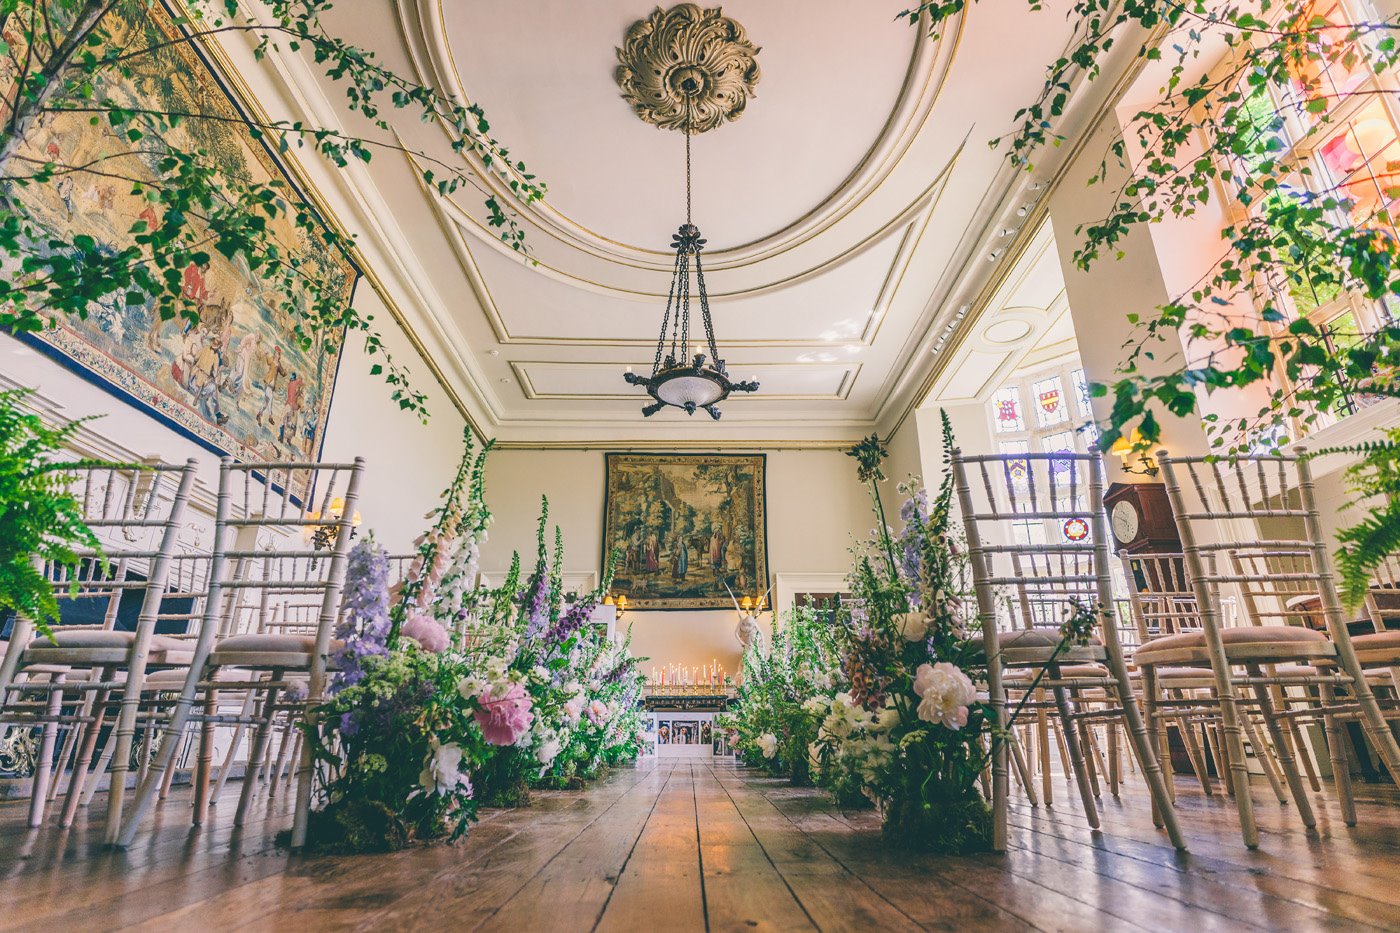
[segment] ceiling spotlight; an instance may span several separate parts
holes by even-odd
[[[491,349],[487,351],[489,356],[495,357],[499,356],[499,349]]]
[[[1023,218],[1028,216],[1032,206],[1029,202],[1020,206],[1016,210],[1016,216]]]
[[[1000,259],[1004,251],[1001,247],[990,252],[987,257],[987,262],[995,262]]]
[[[998,231],[998,237],[1005,239],[1013,236],[1019,231],[1015,228],[1005,227]]]

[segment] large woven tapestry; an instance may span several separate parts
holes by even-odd
[[[767,589],[765,455],[607,454],[604,551],[618,554],[613,589],[627,596],[629,606],[639,609],[702,609],[731,607],[730,593],[756,595]]]
[[[244,460],[314,460],[319,455],[335,380],[342,334],[304,346],[293,335],[293,315],[282,307],[284,296],[267,287],[240,256],[226,258],[210,246],[207,263],[181,269],[183,295],[198,307],[198,324],[179,318],[162,321],[151,303],[92,307],[87,317],[60,315],[55,327],[27,337],[80,373],[119,394],[208,448]],[[113,73],[95,92],[131,108],[209,114],[216,119],[183,121],[171,135],[182,149],[208,151],[224,176],[264,182],[279,179],[288,201],[306,203],[267,145],[254,137],[240,121],[240,107],[191,43],[174,41],[180,28],[160,3],[122,3],[105,23],[113,29],[112,45],[157,49],[130,61],[136,71],[127,79]],[[103,121],[93,124],[87,114],[46,114],[26,141],[30,157],[68,165],[105,164],[108,177],[83,171],[59,176],[52,182],[22,189],[20,195],[41,225],[94,238],[97,250],[121,250],[134,244],[133,224],[144,220],[149,231],[161,223],[160,207],[136,193],[132,180],[154,180],[159,147],[132,147]],[[345,256],[314,244],[284,216],[269,223],[282,248],[310,263],[307,272],[350,302],[358,273]],[[140,155],[119,155],[135,148],[155,151]]]

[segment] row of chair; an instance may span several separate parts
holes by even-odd
[[[38,728],[40,734],[30,805],[30,826],[40,826],[66,768],[69,783],[59,821],[68,826],[106,771],[111,779],[104,838],[110,845],[129,846],[156,801],[165,794],[189,730],[197,727],[194,821],[203,822],[213,793],[223,788],[238,743],[247,737],[247,766],[234,823],[244,821],[263,766],[285,766],[292,726],[323,693],[364,463],[239,463],[221,460],[210,547],[191,547],[187,533],[200,524],[189,508],[197,463],[74,467],[73,492],[102,547],[78,552],[76,564],[43,566],[66,610],[49,637],[35,634],[32,619],[16,618],[0,664],[0,730]],[[311,749],[303,742],[298,756],[293,845],[303,844],[311,798]],[[212,783],[215,731],[222,726],[237,730],[216,784]],[[270,743],[277,724],[285,729],[274,763]],[[133,758],[137,762],[133,796],[127,800]]]
[[[1333,580],[1307,460],[1286,456],[1242,458],[1230,463],[1203,458],[1159,458],[1182,544],[1182,552],[1129,561],[1129,612],[1119,619],[1103,505],[1103,468],[1098,454],[1023,454],[969,457],[956,450],[952,459],[980,613],[1004,625],[985,624],[989,700],[1005,723],[1009,706],[1037,713],[1041,765],[1048,773],[1048,719],[1053,719],[1068,770],[1072,771],[1090,826],[1098,827],[1098,772],[1105,770],[1093,730],[1107,730],[1110,785],[1117,787],[1117,738],[1123,734],[1151,794],[1155,820],[1179,847],[1185,846],[1173,809],[1174,781],[1161,763],[1168,725],[1177,725],[1204,789],[1212,790],[1196,732],[1203,727],[1214,760],[1227,770],[1246,846],[1258,846],[1245,745],[1249,744],[1280,800],[1291,795],[1308,830],[1317,826],[1298,765],[1301,757],[1314,790],[1318,787],[1302,734],[1308,725],[1322,725],[1345,820],[1356,822],[1342,724],[1358,722],[1387,771],[1400,777],[1400,751],[1386,718],[1396,716],[1393,699],[1382,706],[1375,692],[1400,687],[1400,633],[1385,630],[1372,603],[1373,633],[1351,634]],[[1015,762],[1021,785],[1033,796],[1032,762],[1015,737],[996,746],[991,778],[997,848],[1005,846],[1009,791],[1008,760]],[[1074,604],[1093,605],[1100,621],[1093,642],[1056,655],[1058,622]],[[1023,531],[1030,524],[1077,520],[1091,529],[1083,541],[1035,541]],[[1238,625],[1226,625],[1225,606],[1239,605]]]

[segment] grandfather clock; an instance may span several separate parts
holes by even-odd
[[[1104,496],[1104,505],[1108,514],[1109,526],[1116,553],[1143,554],[1181,551],[1181,544],[1164,483],[1146,482],[1142,483],[1112,483]]]

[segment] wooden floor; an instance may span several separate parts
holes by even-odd
[[[212,825],[197,831],[187,826],[188,800],[174,795],[151,830],[127,853],[102,851],[99,824],[28,832],[22,802],[0,803],[0,929],[51,930],[340,930],[861,930],[1223,930],[1400,929],[1400,799],[1391,788],[1359,787],[1361,826],[1347,830],[1331,798],[1319,799],[1320,840],[1303,835],[1292,812],[1256,793],[1263,843],[1259,852],[1245,850],[1236,831],[1232,804],[1181,788],[1180,811],[1192,853],[1179,857],[1152,826],[1143,794],[1103,800],[1103,834],[1090,833],[1066,792],[1054,808],[1014,806],[1011,852],[976,858],[915,857],[883,847],[874,814],[838,812],[818,791],[796,789],[724,763],[664,761],[624,770],[584,793],[540,793],[532,809],[487,812],[467,842],[378,856],[301,859],[276,848],[272,837],[290,823],[287,799],[261,803],[258,821],[236,833],[229,824],[236,795],[230,793]]]

